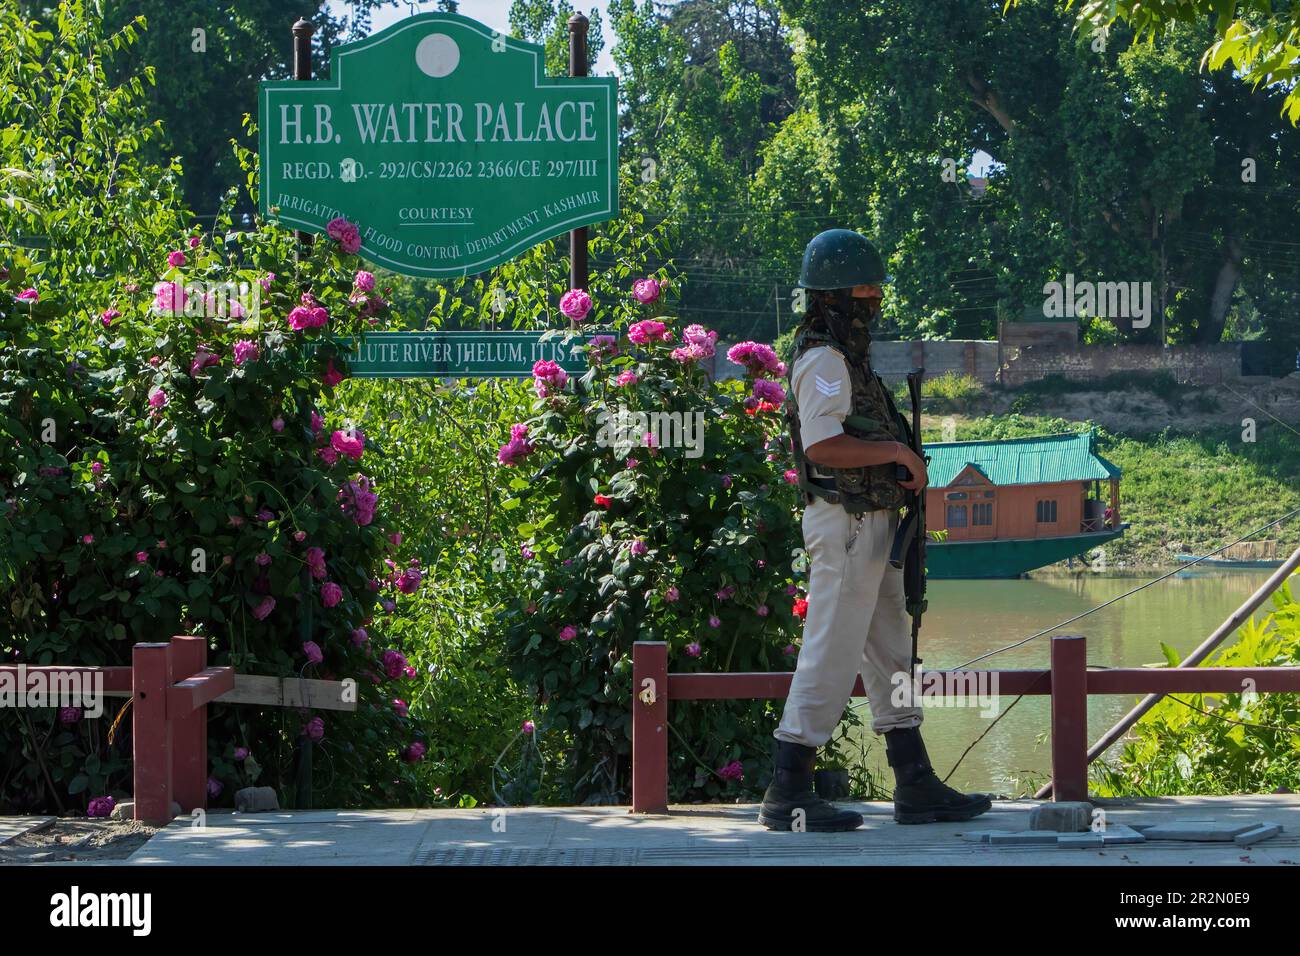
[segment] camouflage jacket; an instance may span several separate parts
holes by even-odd
[[[827,332],[805,329],[796,338],[789,374],[789,395],[786,412],[800,485],[810,504],[812,495],[843,506],[852,513],[901,508],[905,493],[897,481],[895,462],[855,468],[835,468],[813,465],[804,455],[804,441],[813,444],[840,431],[862,440],[910,442],[910,428],[896,407],[891,393],[870,367],[868,356],[856,360]],[[801,408],[814,417],[814,425],[804,433],[809,420],[801,418]],[[813,349],[827,348],[824,354],[808,355]],[[842,389],[847,378],[847,396]]]

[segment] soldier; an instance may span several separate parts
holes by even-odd
[[[893,695],[897,686],[911,687],[912,651],[902,571],[889,566],[888,557],[906,489],[920,492],[928,481],[924,462],[908,447],[909,427],[870,364],[870,322],[879,315],[885,272],[881,257],[865,237],[848,229],[831,229],[816,236],[805,249],[799,283],[811,298],[794,344],[787,411],[805,508],[801,526],[811,569],[802,649],[776,737],[775,772],[760,809],[759,822],[771,829],[792,829],[799,811],[806,831],[851,830],[863,824],[862,815],[822,800],[812,789],[816,750],[828,741],[845,708],[859,672],[869,699],[873,730],[885,737],[888,762],[895,774],[895,821],[902,823],[967,820],[991,808],[987,795],[966,795],[944,785],[933,772],[920,735],[921,709]],[[911,477],[899,483],[897,468],[901,463]]]

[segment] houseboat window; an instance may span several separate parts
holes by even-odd
[[[967,526],[967,509],[965,505],[949,505],[947,508],[947,525],[950,529],[959,527],[963,528]]]
[[[1053,499],[1051,500],[1038,500],[1036,508],[1036,519],[1037,523],[1057,523],[1057,501]]]
[[[969,496],[964,492],[950,492],[952,493],[947,493],[945,497],[949,500],[965,500]]]
[[[977,526],[988,526],[992,525],[992,503],[974,503],[972,507],[972,525]]]
[[[984,498],[990,498],[994,497],[994,491],[986,491],[982,493]]]

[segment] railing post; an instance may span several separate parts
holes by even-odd
[[[1051,639],[1051,741],[1053,793],[1054,801],[1086,801],[1088,797],[1087,766],[1087,689],[1086,640],[1080,636],[1058,636]]]
[[[638,641],[633,643],[633,668],[632,811],[640,813],[664,813],[668,807],[667,760],[668,755],[667,724],[668,684],[667,643]]]
[[[203,705],[187,713],[174,713],[171,720],[172,768],[173,797],[185,812],[206,807],[208,762],[207,757],[207,706]],[[207,666],[207,639],[198,637],[176,636],[171,639],[172,682],[180,681],[195,675]]]
[[[134,820],[165,824],[171,820],[172,788],[172,754],[171,725],[168,719],[167,706],[168,689],[172,683],[172,652],[169,644],[144,643],[133,645],[133,705]]]

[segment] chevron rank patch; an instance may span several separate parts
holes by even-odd
[[[826,397],[836,397],[840,392],[842,384],[841,380],[830,381],[819,375],[815,375],[815,385],[817,390]]]

